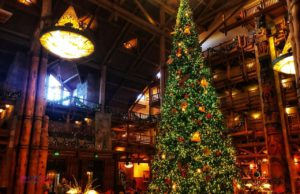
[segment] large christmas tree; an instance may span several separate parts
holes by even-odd
[[[208,67],[206,67],[203,60],[196,30],[188,0],[181,0],[177,18],[175,30],[173,33],[173,42],[171,54],[167,62],[169,75],[167,83],[163,106],[162,105],[161,116],[160,130],[157,140],[157,154],[152,164],[153,180],[149,187],[151,193],[209,194],[212,193],[218,194],[229,193],[233,193],[233,181],[237,174],[235,163],[234,151],[229,138],[224,135],[224,129],[223,117],[218,107],[217,98],[215,90],[211,83],[212,76]]]

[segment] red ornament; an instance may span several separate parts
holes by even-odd
[[[167,178],[165,179],[165,183],[170,184],[172,183],[171,179]]]
[[[184,138],[182,137],[178,137],[177,140],[179,142],[184,142]]]
[[[205,178],[208,183],[212,178],[211,176],[207,175]]]
[[[218,157],[222,155],[222,152],[219,150],[217,150],[215,154],[216,154],[217,158]]]
[[[206,118],[211,119],[212,118],[212,114],[208,113],[206,116]]]

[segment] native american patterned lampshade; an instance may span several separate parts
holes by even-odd
[[[273,63],[273,69],[276,71],[287,74],[295,74],[295,71],[294,58],[291,52],[286,54],[282,55],[274,60]]]
[[[53,28],[48,29],[44,32],[40,38],[40,41],[43,47],[44,47],[53,54],[65,59],[76,59],[89,56],[94,52],[95,48],[92,40],[90,35],[80,26],[78,18],[74,9],[71,5],[61,17],[58,21]]]

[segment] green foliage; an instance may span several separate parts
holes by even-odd
[[[235,163],[235,153],[231,143],[230,139],[223,134],[225,130],[223,121],[223,117],[218,107],[216,91],[211,85],[211,77],[210,69],[204,65],[195,25],[192,19],[192,12],[189,6],[188,0],[181,0],[174,33],[172,51],[168,61],[168,69],[169,73],[164,100],[161,112],[160,132],[157,139],[157,154],[152,165],[153,181],[149,187],[150,193],[159,193],[204,194],[209,193],[222,194],[233,193],[233,182],[237,175]],[[196,138],[197,132],[200,137]]]

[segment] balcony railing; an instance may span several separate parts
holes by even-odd
[[[113,139],[113,141],[120,143],[131,144],[148,145],[153,145],[154,143],[154,136],[146,135],[142,133],[135,132],[131,132],[127,134],[127,133],[124,134],[120,133],[116,135]]]
[[[90,125],[76,124],[70,123],[66,123],[54,121],[50,121],[49,124],[49,147],[52,149],[94,149],[95,145],[95,135],[94,126]]]

